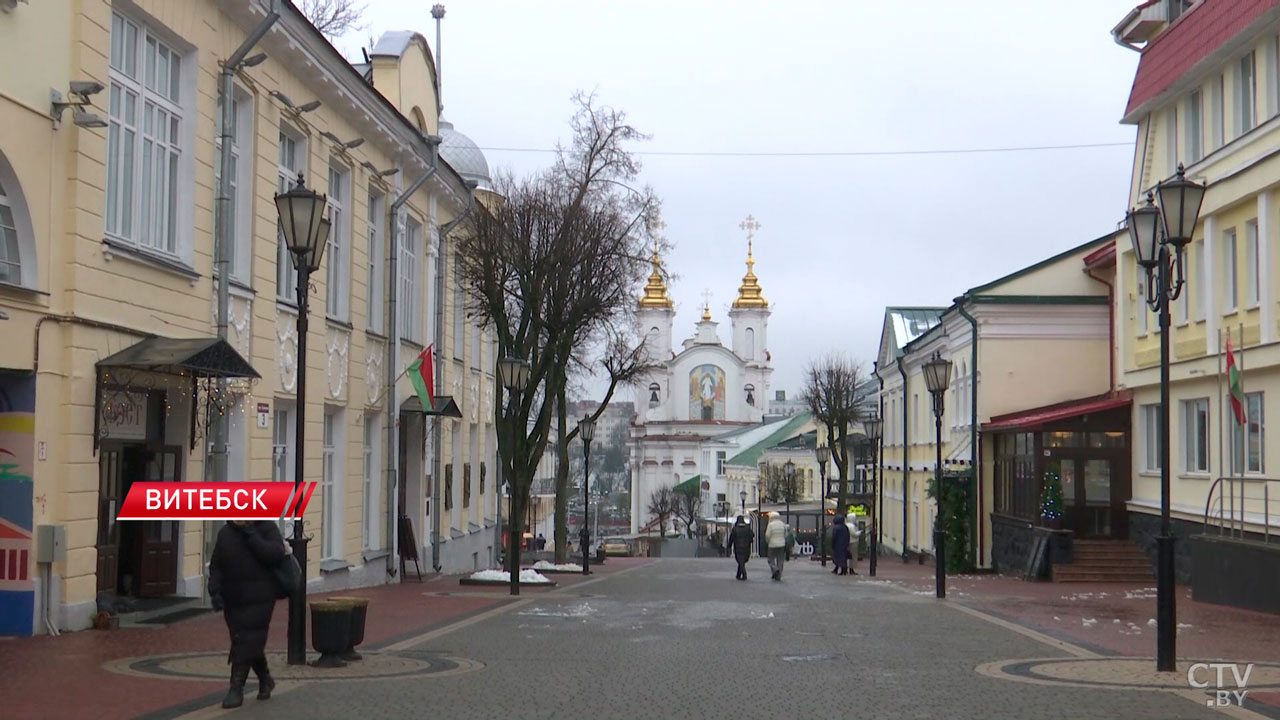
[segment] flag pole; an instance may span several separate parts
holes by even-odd
[[[1243,323],[1239,323],[1240,335],[1240,369],[1239,373],[1242,403],[1242,409],[1244,410],[1245,422],[1241,428],[1240,436],[1242,464],[1240,475],[1241,480],[1239,484],[1240,512],[1239,526],[1240,530],[1240,538],[1244,538],[1244,504],[1245,484],[1243,479],[1248,467],[1247,448],[1245,437],[1248,431],[1249,417],[1244,381],[1245,367],[1245,354],[1244,349],[1245,341],[1243,327]],[[1235,494],[1233,490],[1233,502]]]
[[[1223,432],[1226,425],[1226,416],[1223,405],[1222,373],[1223,369],[1223,351],[1222,328],[1216,328],[1217,346],[1215,354],[1217,363],[1217,393],[1218,415],[1219,420],[1217,429],[1219,438],[1218,449],[1219,478],[1224,478],[1224,451]],[[1219,513],[1221,509],[1222,498],[1219,495]]]
[[[374,401],[372,401],[371,405],[378,405],[394,385],[408,373],[408,366],[406,366],[392,381],[388,383]]]

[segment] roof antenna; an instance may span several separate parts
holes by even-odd
[[[436,55],[437,91],[437,106],[438,116],[442,115],[443,110],[442,95],[442,88],[443,84],[442,77],[441,31],[441,21],[445,15],[445,5],[438,3],[432,6],[431,10],[431,14],[436,23]]]

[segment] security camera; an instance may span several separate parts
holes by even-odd
[[[70,84],[70,93],[86,97],[94,95],[101,92],[106,88],[101,83],[94,81],[72,81]]]

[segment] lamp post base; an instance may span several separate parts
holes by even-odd
[[[876,536],[873,527],[869,541],[869,577],[876,577],[878,548]]]
[[[943,600],[946,596],[945,535],[943,531],[935,529],[933,533],[933,537],[935,549],[935,569],[936,597]]]
[[[306,665],[306,597],[307,547],[309,540],[305,537],[298,537],[295,532],[295,537],[290,537],[287,541],[294,557],[298,562],[301,569],[301,577],[298,588],[290,595],[288,605],[287,654],[287,665]]]
[[[1157,670],[1163,672],[1171,672],[1176,670],[1176,611],[1174,537],[1170,535],[1157,536]]]

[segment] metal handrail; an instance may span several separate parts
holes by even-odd
[[[1203,532],[1207,535],[1212,527],[1216,527],[1219,535],[1243,539],[1247,533],[1246,524],[1258,525],[1257,520],[1249,521],[1246,516],[1251,509],[1249,503],[1260,501],[1261,531],[1264,543],[1269,543],[1271,536],[1271,500],[1270,489],[1271,483],[1280,483],[1280,478],[1252,477],[1217,477],[1211,485],[1206,500],[1203,522]],[[1261,491],[1251,496],[1250,489],[1260,487]],[[1255,516],[1259,514],[1254,504]],[[1276,497],[1280,501],[1280,491]],[[1280,519],[1280,513],[1274,514]]]

